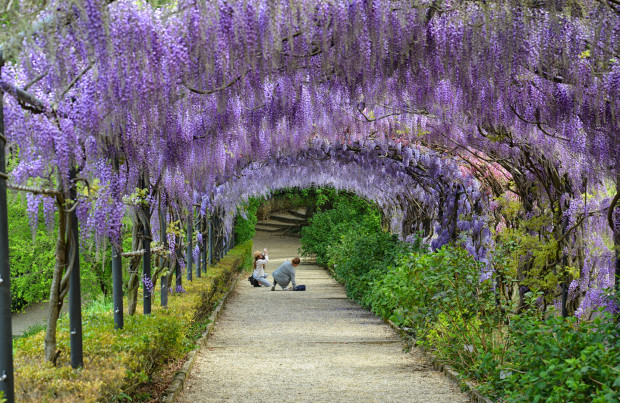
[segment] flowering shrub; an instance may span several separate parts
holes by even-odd
[[[56,367],[44,360],[43,346],[44,331],[15,340],[15,388],[17,401],[29,402],[53,401],[66,402],[83,402],[110,401],[120,396],[130,396],[137,385],[147,382],[154,371],[170,359],[181,357],[194,346],[194,341],[197,337],[195,327],[187,327],[207,315],[227,288],[233,275],[246,266],[247,257],[251,255],[252,243],[247,242],[234,248],[216,265],[209,268],[206,275],[185,285],[185,292],[169,299],[168,308],[154,307],[150,315],[125,316],[123,329],[115,331],[111,301],[93,304],[83,311],[83,333],[84,367],[75,371],[70,366],[69,327],[68,316],[61,319],[58,329],[58,348],[60,352]]]

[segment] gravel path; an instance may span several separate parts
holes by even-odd
[[[20,336],[28,329],[36,325],[44,325],[46,324],[49,305],[49,301],[34,304],[29,306],[22,312],[11,315],[12,327],[12,336]],[[68,314],[68,301],[65,301],[61,310],[62,314]]]
[[[206,346],[197,354],[195,363],[179,401],[184,402],[376,402],[392,401],[403,402],[469,402],[468,397],[459,391],[456,385],[431,367],[418,352],[406,353],[400,340],[393,330],[380,319],[346,298],[344,289],[333,280],[326,271],[314,265],[307,264],[303,263],[297,267],[296,283],[308,286],[306,292],[272,291],[267,287],[254,288],[244,279],[240,280],[236,290],[227,303]],[[254,240],[254,249],[269,248],[270,263],[266,267],[270,274],[283,261],[297,255],[298,239],[258,233]]]

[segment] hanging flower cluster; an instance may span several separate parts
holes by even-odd
[[[124,200],[149,177],[149,209],[161,203],[190,211],[199,203],[201,215],[224,211],[225,230],[229,232],[235,207],[249,196],[280,187],[329,185],[352,191],[377,202],[392,220],[392,228],[404,237],[422,229],[436,248],[466,233],[464,247],[483,260],[489,246],[489,168],[501,166],[530,214],[543,202],[561,207],[554,226],[560,228],[561,216],[574,224],[584,217],[586,243],[610,235],[599,215],[588,215],[581,195],[596,192],[604,199],[604,186],[620,172],[620,21],[615,6],[600,2],[502,0],[488,1],[375,1],[257,0],[240,2],[179,0],[166,9],[128,0],[51,0],[41,18],[41,30],[24,43],[22,56],[2,71],[3,88],[25,87],[41,104],[26,109],[8,89],[5,115],[8,140],[19,153],[19,163],[10,175],[15,183],[57,186],[64,192],[85,182],[79,208],[83,234],[94,233],[97,239],[119,239]],[[573,281],[571,293],[607,287],[613,280],[607,256],[592,244],[580,270],[597,273]],[[27,206],[33,220],[43,197],[31,197]],[[77,182],[69,180],[71,168],[77,171]]]

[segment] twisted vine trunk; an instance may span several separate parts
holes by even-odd
[[[70,240],[68,230],[68,215],[65,209],[65,197],[59,194],[56,199],[59,217],[58,228],[58,234],[55,253],[56,259],[52,281],[50,289],[50,296],[47,320],[47,327],[44,342],[44,347],[45,359],[55,365],[58,357],[62,351],[57,351],[57,324],[65,297],[69,289],[69,283],[70,267],[68,267]]]
[[[139,266],[141,262],[141,256],[135,256],[131,258],[129,268],[129,277],[127,289],[128,315],[134,315],[137,308],[138,291],[140,283]],[[142,239],[140,236],[140,225],[138,220],[134,217],[133,221],[132,236],[132,250],[142,250]]]

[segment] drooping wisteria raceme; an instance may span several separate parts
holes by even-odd
[[[567,252],[587,241],[610,236],[601,214],[590,215],[580,203],[585,193],[600,192],[620,174],[620,60],[620,20],[614,3],[598,2],[456,1],[349,1],[331,2],[315,0],[226,2],[222,1],[180,1],[168,8],[155,9],[135,1],[84,0],[73,3],[51,2],[44,18],[59,21],[26,42],[19,63],[3,71],[2,80],[15,86],[25,86],[46,105],[40,113],[27,112],[10,96],[7,105],[7,135],[19,148],[20,163],[11,176],[18,183],[46,181],[54,171],[67,178],[71,166],[79,165],[81,178],[93,184],[80,210],[84,231],[97,230],[100,237],[118,237],[124,197],[144,186],[143,177],[149,177],[153,206],[162,196],[188,210],[197,202],[203,213],[222,207],[229,217],[254,185],[266,188],[279,184],[330,184],[329,174],[343,176],[332,185],[357,192],[389,210],[395,230],[409,233],[431,219],[435,246],[451,240],[455,233],[472,231],[466,247],[480,257],[489,209],[480,189],[462,178],[485,172],[468,172],[471,158],[502,166],[524,206],[524,216],[535,213],[542,203],[556,208],[549,231]],[[600,282],[571,279],[571,293],[603,289],[613,283],[609,257],[590,253],[579,260],[583,272],[596,266]],[[267,170],[291,164],[291,179],[266,173],[276,184],[261,183],[256,164]],[[368,153],[396,156],[382,174],[354,175],[382,165]],[[315,154],[347,169],[323,171],[311,161]],[[579,241],[561,232],[578,222]],[[368,188],[367,178],[377,178],[392,185]],[[35,213],[37,204],[33,199],[30,212]]]

